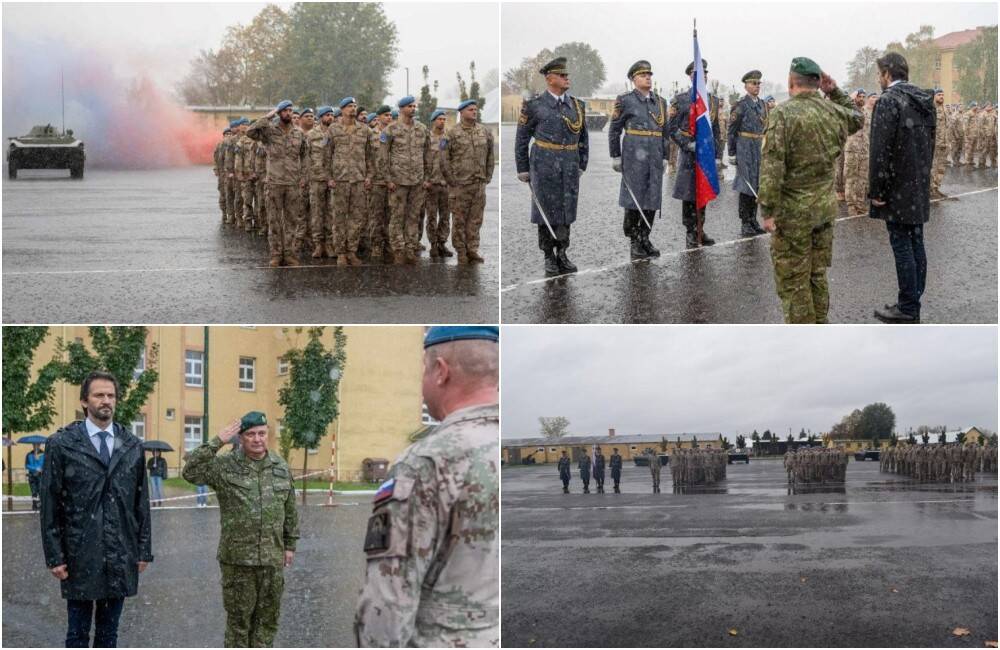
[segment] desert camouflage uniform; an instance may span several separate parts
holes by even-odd
[[[398,256],[407,255],[416,256],[419,252],[420,237],[419,228],[424,205],[425,191],[423,184],[430,174],[431,158],[428,152],[429,131],[426,126],[416,120],[409,126],[401,120],[389,125],[385,131],[386,141],[387,182],[395,184],[395,190],[389,192],[390,221],[388,230],[389,240],[393,253]]]
[[[217,186],[219,197],[219,205],[222,216],[223,223],[227,223],[228,219],[227,211],[225,185],[225,178],[224,159],[227,135],[217,144],[213,152],[213,170],[217,178]]]
[[[979,119],[980,111],[970,109],[965,113],[963,127],[965,151],[965,164],[975,167],[975,155],[979,149]]]
[[[481,261],[478,251],[485,207],[486,187],[491,181],[494,170],[494,143],[492,134],[479,123],[468,126],[460,123],[447,129],[439,145],[441,172],[449,186],[449,207],[452,213],[452,243],[459,261]]]
[[[937,123],[936,121],[935,141],[931,174],[930,194],[932,199],[941,195],[940,188],[945,169],[947,154],[947,142],[949,130],[949,117],[945,108],[936,106]]]
[[[272,261],[283,259],[287,262],[298,263],[297,252],[294,247],[294,239],[299,226],[298,221],[301,216],[301,191],[300,184],[303,178],[303,168],[306,163],[307,148],[303,132],[292,125],[286,132],[282,126],[272,123],[266,116],[254,121],[247,132],[248,137],[264,144],[267,150],[267,180],[269,196],[268,211],[269,248]]]
[[[366,581],[360,596],[354,625],[359,647],[495,647],[499,641],[499,409],[494,404],[468,407],[450,414],[436,427],[402,453],[390,471],[390,478],[379,490],[390,494],[377,498],[364,540],[367,559]]]
[[[849,215],[860,215],[868,213],[868,173],[871,111],[867,109],[863,110],[864,127],[848,137],[845,144],[843,158],[844,193]]]
[[[224,444],[220,438],[216,437],[192,451],[182,475],[190,483],[208,485],[216,492],[220,507],[221,530],[217,556],[222,574],[223,604],[227,614],[225,647],[271,647],[277,630],[284,582],[283,572],[285,551],[294,551],[299,537],[297,512],[291,473],[283,458],[272,452],[257,462],[245,456],[241,449],[217,457],[218,452]]]
[[[314,249],[314,257],[334,255],[333,222],[330,206],[330,190],[328,184],[330,177],[330,158],[331,154],[329,128],[321,124],[317,124],[306,133],[306,143],[308,151],[308,203],[310,210],[310,232]]]
[[[363,229],[367,223],[367,201],[365,181],[373,179],[375,168],[373,134],[369,128],[354,121],[347,127],[338,120],[330,126],[331,150],[331,177],[335,184],[333,192],[335,249],[338,256],[356,256]]]
[[[384,133],[385,127],[377,124],[373,132],[374,168],[372,185],[368,200],[369,212],[369,236],[371,243],[371,258],[377,260],[390,253],[389,244],[389,196],[387,186],[387,170],[388,136]]]
[[[441,169],[441,162],[438,153],[440,149],[440,142],[445,136],[445,132],[436,133],[431,129],[428,144],[428,153],[431,165],[429,174],[427,179],[430,183],[430,187],[426,190],[424,214],[424,219],[430,250],[431,257],[439,257],[440,249],[447,243],[450,233],[450,218],[448,198],[448,186]]]
[[[770,112],[763,142],[759,202],[766,217],[773,217],[776,228],[771,240],[776,289],[781,300],[786,323],[827,323],[829,300],[826,270],[832,262],[833,222],[837,211],[834,190],[834,164],[848,137],[862,128],[864,119],[851,100],[839,89],[834,89],[826,101],[817,90],[802,92],[777,106]]]
[[[267,234],[268,223],[267,214],[267,201],[268,194],[266,176],[267,150],[263,143],[255,143],[254,172],[256,176],[254,206],[254,222],[257,234]]]
[[[224,141],[223,166],[225,174],[225,187],[226,207],[227,217],[225,222],[228,224],[235,224],[237,219],[237,208],[236,204],[238,183],[235,177],[235,160],[237,135],[231,133]]]
[[[951,161],[954,166],[962,165],[962,154],[964,147],[964,131],[963,127],[965,116],[961,109],[956,109],[950,117],[950,146],[949,146]]]
[[[979,136],[980,140],[979,157],[980,165],[986,167],[988,162],[992,167],[996,167],[997,129],[997,118],[996,109],[992,107],[990,109],[980,111]]]
[[[238,148],[234,163],[234,168],[240,187],[240,208],[237,213],[237,224],[243,227],[248,232],[252,230],[253,224],[253,204],[255,192],[254,165],[255,152],[258,144],[244,134],[240,136],[237,142]]]

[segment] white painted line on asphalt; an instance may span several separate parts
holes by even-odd
[[[645,263],[652,263],[652,259],[641,259],[637,260],[627,260],[602,267],[585,269],[572,273],[567,273],[524,281],[501,288],[501,293],[509,292],[525,286],[547,283],[562,278],[584,275],[590,273],[599,273],[631,265]],[[678,258],[682,255],[705,251],[706,253],[712,249],[717,249],[760,238],[762,236],[756,236],[718,242],[709,247],[686,249],[662,255],[660,259]],[[999,188],[995,187],[983,189],[952,195],[946,198],[938,199],[931,199],[931,203],[950,200],[977,194],[995,191]],[[866,213],[835,218],[835,223],[869,216]]]

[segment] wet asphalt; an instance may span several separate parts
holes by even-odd
[[[119,632],[119,647],[223,647],[225,614],[222,604],[219,567],[215,558],[219,536],[219,510],[214,508],[153,510],[152,518],[154,561],[140,577],[138,596],[126,599]],[[299,505],[300,538],[293,566],[285,570],[285,586],[276,647],[356,647],[353,634],[353,618],[364,575],[363,541],[372,496],[337,496],[338,508],[321,507],[326,497],[310,495],[308,506]],[[61,599],[58,584],[45,567],[37,515],[3,515],[3,611],[2,634],[5,647],[59,647],[65,644],[66,602]]]
[[[708,205],[705,230],[718,242],[714,247],[685,252],[680,202],[672,198],[674,179],[668,172],[664,180],[663,201],[666,219],[656,216],[651,239],[663,254],[657,260],[630,262],[628,240],[622,232],[622,209],[617,205],[621,177],[611,169],[606,131],[590,133],[591,150],[588,171],[582,176],[578,218],[572,228],[569,255],[580,271],[576,274],[545,280],[536,226],[529,222],[531,199],[527,185],[518,181],[513,161],[513,128],[505,125],[502,138],[503,264],[501,279],[502,320],[506,323],[781,323],[783,319],[773,280],[769,236],[740,239],[737,195],[731,188],[735,168],[725,169],[719,197]],[[923,300],[922,321],[930,323],[997,323],[997,169],[978,170],[959,167],[947,169],[941,191],[960,198],[933,203],[925,237],[929,263],[927,286]],[[843,205],[835,233],[833,265],[829,273],[831,298],[830,321],[836,323],[875,323],[873,309],[896,300],[897,285],[893,258],[884,224],[866,217],[849,218]]]
[[[978,482],[958,485],[921,484],[879,471],[877,462],[850,462],[844,484],[802,488],[791,494],[780,460],[754,460],[748,465],[729,465],[727,479],[717,486],[673,494],[669,469],[662,468],[661,494],[652,494],[648,469],[625,463],[622,494],[612,494],[610,476],[604,494],[581,494],[582,485],[575,471],[569,496],[562,494],[555,465],[507,467],[502,474],[502,642],[505,647],[650,647],[980,647],[997,639],[997,476],[980,474]],[[968,637],[953,636],[957,627],[968,628]]]
[[[444,262],[431,261],[426,252],[417,266],[370,265],[336,268],[329,260],[313,261],[305,250],[302,268],[268,269],[267,239],[221,227],[215,176],[207,166],[144,171],[87,170],[84,180],[70,180],[67,173],[53,170],[24,172],[15,181],[3,177],[3,322],[8,323],[412,323],[495,323],[498,317],[499,181],[487,187],[487,210],[481,235],[484,264],[458,266],[454,257]]]

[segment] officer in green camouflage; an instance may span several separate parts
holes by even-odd
[[[789,323],[827,323],[829,296],[826,273],[832,259],[833,227],[837,209],[834,188],[835,161],[843,150],[847,137],[862,128],[863,118],[860,111],[814,61],[805,57],[795,57],[792,61],[789,77],[789,100],[777,106],[769,115],[762,148],[759,200],[765,218],[764,229],[772,233],[771,245],[776,289],[782,304],[785,321]],[[822,90],[826,99],[816,90]]]
[[[216,437],[192,451],[182,474],[189,483],[208,485],[216,492],[220,507],[221,531],[217,557],[220,564],[224,607],[227,614],[225,647],[271,647],[277,630],[284,582],[283,569],[291,565],[299,536],[295,494],[288,466],[280,456],[268,450],[268,428],[265,414],[254,411],[231,423]],[[215,455],[224,446],[239,435],[239,450],[219,456]]]
[[[499,644],[499,490],[498,327],[493,326],[431,327],[425,336],[422,387],[428,412],[441,422],[404,451],[393,465],[388,479],[377,491],[364,542],[367,559],[366,576],[355,618],[356,641],[360,647],[487,647]]]

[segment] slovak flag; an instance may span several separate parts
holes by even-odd
[[[709,109],[709,96],[705,82],[705,76],[696,31],[694,37],[694,66],[695,76],[691,92],[691,107],[689,113],[689,130],[695,142],[694,180],[696,209],[700,210],[719,195],[719,185],[715,157],[714,140]]]

